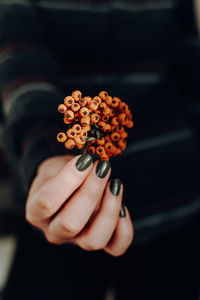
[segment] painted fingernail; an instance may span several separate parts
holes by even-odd
[[[111,180],[110,184],[110,188],[111,192],[114,196],[118,196],[120,192],[121,188],[121,184],[122,184],[121,180],[117,178],[115,178]]]
[[[84,154],[82,154],[79,158],[76,163],[76,167],[79,171],[83,171],[87,169],[91,164],[93,160],[92,161],[92,156],[86,153]]]
[[[103,160],[102,160],[98,162],[96,169],[96,173],[98,177],[103,178],[107,175],[110,168],[110,164],[109,161]]]
[[[125,206],[122,204],[120,211],[120,216],[119,214],[120,217],[125,218],[126,217],[126,213]]]

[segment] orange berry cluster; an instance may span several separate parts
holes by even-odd
[[[131,128],[135,125],[132,119],[132,114],[127,104],[119,99],[118,97],[112,97],[105,91],[101,91],[98,96],[92,98],[88,96],[82,98],[82,93],[76,90],[71,95],[64,98],[64,104],[60,104],[58,107],[58,111],[64,115],[64,123],[68,125],[68,131],[58,133],[57,138],[58,142],[65,143],[65,148],[70,149],[76,147],[80,149],[86,146],[86,149],[89,154],[97,154],[101,160],[109,160],[110,157],[119,155],[126,147],[128,134],[125,128]]]

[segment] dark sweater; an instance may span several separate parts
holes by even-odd
[[[23,0],[10,4],[0,0],[0,87],[2,103],[5,149],[15,169],[22,179],[21,184],[26,194],[35,175],[38,165],[46,158],[67,152],[56,140],[56,133],[64,126],[57,111],[57,105],[63,101],[63,97],[69,94],[75,89],[80,89],[84,95],[96,95],[100,90],[104,90],[125,100],[134,112],[135,129],[131,130],[127,150],[119,157],[111,161],[114,176],[121,177],[125,187],[125,202],[137,221],[136,229],[154,228],[154,225],[174,226],[197,214],[200,208],[198,171],[200,166],[199,136],[200,66],[200,52],[192,1],[146,1],[76,1],[33,1]]]

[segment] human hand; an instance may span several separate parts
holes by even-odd
[[[72,243],[86,250],[99,250],[101,249],[114,256],[122,255],[127,249],[131,243],[134,235],[132,224],[128,210],[122,203],[123,186],[118,178],[108,182],[111,171],[109,163],[105,161],[97,161],[93,164],[91,156],[87,154],[83,155],[74,157],[70,155],[66,156],[58,156],[46,160],[39,166],[37,174],[30,189],[26,205],[26,220],[34,226],[42,230],[47,240],[51,243],[55,244]]]

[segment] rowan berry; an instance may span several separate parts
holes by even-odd
[[[119,98],[115,97],[112,99],[112,101],[110,105],[115,108],[119,106],[120,100]]]
[[[83,126],[90,125],[90,117],[82,117],[80,121]]]
[[[66,119],[66,118],[65,116],[63,120],[65,124],[71,124],[72,122],[72,120]]]
[[[70,107],[74,102],[74,101],[73,97],[69,96],[68,96],[64,98],[64,104],[68,107]]]
[[[86,139],[88,134],[88,132],[86,130],[82,129],[80,133],[80,137],[83,139]]]
[[[76,134],[80,134],[80,133],[82,129],[82,127],[78,124],[76,124],[72,126],[72,130],[73,129],[78,133]]]
[[[128,137],[128,133],[125,131],[124,131],[121,133],[120,134],[121,139],[126,139]]]
[[[87,150],[89,154],[93,155],[94,153],[95,155],[95,147],[93,146],[88,147],[88,150]]]
[[[89,96],[85,96],[83,99],[87,102],[88,105],[92,100],[93,99]]]
[[[74,116],[74,112],[70,110],[67,110],[66,114],[65,112],[65,118],[68,120],[73,120]]]
[[[105,98],[105,102],[109,105],[113,104],[112,103],[112,97],[110,96],[108,96],[106,100]]]
[[[75,101],[77,101],[82,98],[82,93],[79,91],[77,90],[72,92],[72,97],[73,97]]]
[[[105,150],[103,146],[97,146],[96,149],[96,154],[100,155],[106,152],[105,151]]]
[[[87,104],[87,100],[83,98],[82,97],[79,101],[79,103],[81,107],[85,107]]]
[[[122,123],[127,120],[126,114],[124,113],[120,113],[118,117],[120,123]]]
[[[68,139],[65,143],[65,147],[68,149],[70,149],[74,148],[75,144],[75,141],[72,139]]]
[[[108,143],[105,143],[104,147],[107,152],[111,152],[113,148],[113,144],[110,142],[106,142]]]
[[[66,105],[62,104],[61,103],[58,107],[58,111],[61,113],[65,113],[67,110],[67,109]]]
[[[109,116],[107,115],[103,115],[101,118],[102,121],[107,122],[109,121]]]
[[[100,97],[96,96],[91,100],[97,103],[99,105],[100,105],[102,101]]]
[[[118,126],[119,125],[119,121],[117,117],[113,117],[111,121],[111,124],[115,126]]]
[[[102,112],[103,112],[106,107],[107,109],[107,104],[104,102],[103,102],[100,104],[98,109]]]
[[[99,121],[98,124],[99,129],[103,130],[105,126],[106,123],[102,121]]]
[[[75,112],[74,115],[74,121],[77,122],[80,120],[80,116],[79,112]]]
[[[112,141],[110,135],[106,135],[105,138],[106,143],[107,142],[111,142]]]
[[[72,139],[74,139],[76,137],[77,133],[75,129],[71,128],[72,129],[68,129],[67,132],[67,136]]]
[[[117,132],[113,132],[111,135],[111,140],[116,141],[118,141],[120,138],[120,134]]]
[[[80,106],[76,101],[71,107],[71,109],[75,112],[79,111],[80,107]]]
[[[103,115],[109,116],[110,114],[110,109],[111,108],[107,107],[103,110]]]
[[[121,133],[125,131],[124,126],[120,125],[117,127],[117,132]]]
[[[103,137],[99,138],[101,139],[97,139],[97,141],[96,141],[98,145],[99,145],[103,146],[105,143],[105,138]]]
[[[126,125],[127,128],[132,128],[134,126],[134,122],[130,120],[129,119]]]
[[[99,97],[103,100],[106,100],[108,96],[108,93],[106,91],[102,91],[99,93]]]
[[[57,140],[62,143],[66,141],[67,138],[65,133],[61,132],[57,134]]]
[[[83,129],[88,132],[89,130],[90,132],[91,127],[89,125],[85,125],[84,124]]]
[[[122,112],[126,112],[128,109],[128,105],[126,103],[122,102],[120,102],[119,106],[119,110]]]
[[[111,131],[111,125],[107,123],[106,123],[104,127],[103,131],[107,133]]]
[[[98,122],[100,118],[98,114],[94,113],[92,114],[91,114],[90,118],[92,123],[97,123]]]
[[[121,138],[118,142],[118,145],[121,150],[124,150],[125,149],[127,144],[126,140],[122,139]]]
[[[98,104],[92,100],[89,104],[89,108],[93,111],[97,110],[98,108]]]
[[[83,117],[87,117],[89,115],[89,111],[87,107],[84,107],[80,109],[80,115]]]
[[[74,138],[75,143],[81,145],[85,144],[85,141],[80,137],[82,136],[78,135]]]

